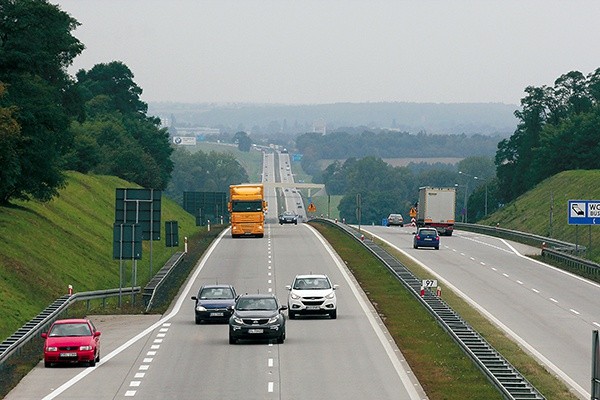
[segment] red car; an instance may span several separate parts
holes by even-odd
[[[48,332],[41,335],[45,339],[44,348],[44,363],[45,367],[50,367],[55,363],[79,363],[84,362],[93,367],[100,359],[100,342],[99,337],[101,332],[97,331],[95,327],[91,321],[87,319],[65,319],[55,321]]]

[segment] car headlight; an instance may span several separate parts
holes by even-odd
[[[48,346],[50,347],[46,347],[46,351],[51,352],[55,352],[57,351],[57,347],[53,346]]]
[[[325,296],[328,299],[333,299],[335,298],[335,294],[332,290],[332,292]]]
[[[235,323],[242,325],[244,324],[243,320],[239,317],[237,316],[233,316],[232,318]]]
[[[274,316],[269,319],[267,323],[269,324],[273,324],[277,322],[278,322],[279,318],[278,314],[277,316]]]
[[[88,345],[83,345],[85,346],[80,346],[79,349],[81,351],[88,351],[92,350],[92,346]]]
[[[196,307],[196,311],[200,311],[202,312],[207,311],[207,309],[201,305],[199,305]]]
[[[293,292],[291,292],[290,295],[291,298],[295,300],[299,299],[301,297]]]

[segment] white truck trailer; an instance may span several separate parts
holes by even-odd
[[[419,200],[417,210],[417,227],[432,227],[437,229],[440,235],[451,236],[454,228],[455,218],[455,211],[456,197],[455,188],[445,188],[421,187],[419,190]]]

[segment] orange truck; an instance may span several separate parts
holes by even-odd
[[[228,204],[228,211],[230,212],[231,230],[232,238],[244,236],[252,236],[262,238],[264,235],[264,229],[265,213],[267,210],[267,203],[264,198],[264,188],[262,184],[241,184],[239,185],[230,185],[230,198]]]

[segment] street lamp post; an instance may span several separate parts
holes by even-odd
[[[484,180],[485,190],[484,212],[485,216],[487,216],[488,212],[488,185],[486,180]],[[468,174],[464,172],[460,171],[457,172],[460,174],[469,177],[474,178],[472,179],[481,181],[483,179],[482,178]],[[465,209],[465,215],[467,214],[466,207]],[[467,187],[468,185],[468,180],[467,182]],[[466,206],[466,201],[465,203],[465,208]],[[465,196],[466,198],[466,194],[465,192]]]
[[[464,212],[462,218],[463,216],[463,221],[461,222],[465,222],[467,221],[466,216],[467,218],[467,199],[468,185],[468,181],[467,184],[463,185],[459,185],[458,183],[455,183],[455,187],[459,188],[457,187],[463,186],[465,189],[464,199],[463,204],[463,208]]]

